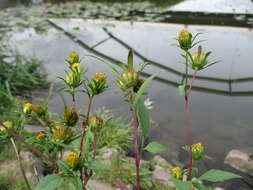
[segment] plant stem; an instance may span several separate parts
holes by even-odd
[[[186,53],[185,57],[186,59],[186,69],[185,74],[186,72],[185,78],[186,76],[186,82],[185,83],[187,87],[188,85],[188,55],[186,50],[185,54]],[[187,99],[187,94],[185,94],[185,99]]]
[[[90,112],[91,108],[92,100],[92,96],[89,97],[88,110],[86,116],[86,118],[84,126],[82,129],[82,136],[80,146],[80,154],[79,156],[83,155],[82,154],[84,139],[85,133],[87,128],[89,117]],[[85,152],[83,156],[84,156],[85,159]]]
[[[189,103],[189,98],[194,82],[197,72],[197,70],[195,70],[194,73],[189,89],[187,92],[185,104],[186,115],[187,131],[188,139],[188,143],[190,147],[190,163],[188,171],[187,180],[190,180],[191,178],[191,174],[193,165],[192,152],[192,140],[191,136],[190,121]]]
[[[24,179],[28,190],[31,190],[31,187],[30,186],[24,170],[24,168],[22,164],[22,162],[20,158],[19,151],[18,151],[14,141],[12,137],[11,140],[11,141],[15,151],[17,158],[18,159],[20,168]]]
[[[138,127],[139,125],[136,113],[135,112],[134,105],[133,101],[134,103],[134,98],[135,94],[133,88],[132,91],[132,104],[130,109],[132,114],[133,121],[134,127],[135,143],[135,155],[136,171],[136,176],[137,190],[140,190],[141,189],[140,184],[140,180],[139,167],[140,163],[139,152],[138,135]]]

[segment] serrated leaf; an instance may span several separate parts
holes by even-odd
[[[64,180],[65,179],[61,176],[57,174],[52,174],[54,175],[48,175],[40,180],[40,182],[35,189],[36,190],[56,190],[61,184]]]
[[[137,93],[135,99],[134,104],[134,108],[136,111],[137,105],[139,102],[141,98],[141,97],[145,90],[148,85],[153,79],[154,78],[158,75],[156,74],[151,75],[149,78],[147,78],[143,84],[142,84]]]
[[[190,181],[184,181],[178,180],[174,178],[172,178],[173,183],[174,183],[178,190],[191,190],[192,188],[192,182]]]
[[[198,178],[201,180],[204,180],[212,182],[223,182],[223,181],[235,178],[240,178],[242,177],[238,175],[230,172],[220,170],[216,169],[212,169],[208,171]]]
[[[154,141],[150,143],[143,149],[151,153],[155,154],[162,153],[167,151],[167,147],[164,146],[157,142]]]
[[[142,130],[142,135],[144,140],[147,136],[150,125],[150,118],[148,109],[147,109],[142,100],[141,100],[137,106],[137,112],[138,120]]]

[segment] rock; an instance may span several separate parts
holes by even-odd
[[[251,153],[246,152],[239,150],[231,150],[228,154],[225,159],[225,163],[240,171],[244,172],[252,176],[253,176],[253,154]]]
[[[109,148],[107,149],[103,149],[101,152],[100,158],[103,164],[107,165],[111,165],[113,159],[117,159],[119,155],[119,153],[117,149],[113,148]]]
[[[156,165],[152,175],[151,178],[151,180],[155,183],[159,183],[165,186],[166,187],[175,188],[175,186],[171,180],[171,178],[172,178],[170,169],[166,169],[158,165]]]
[[[165,159],[158,155],[156,155],[152,160],[152,161],[155,165],[159,165],[159,166],[167,168],[169,165],[167,161]]]
[[[224,190],[226,189],[219,187],[217,187],[213,190]]]
[[[115,188],[104,182],[99,181],[95,180],[89,180],[88,184],[88,188],[89,187],[93,189],[100,190],[120,190],[119,188]]]
[[[46,131],[46,129],[45,128],[41,126],[29,125],[24,125],[24,130],[31,133],[37,133],[41,131]]]

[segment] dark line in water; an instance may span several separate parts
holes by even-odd
[[[120,64],[117,60],[102,53],[93,49],[85,43],[82,41],[78,39],[72,34],[66,31],[62,28],[53,22],[48,19],[47,21],[54,27],[59,30],[64,32],[64,34],[70,38],[73,41],[77,43],[84,48],[92,53],[93,53],[101,57],[110,61],[115,65],[120,66]],[[239,91],[231,92],[223,90],[219,90],[210,88],[206,88],[197,86],[193,86],[193,90],[199,91],[202,92],[215,94],[219,95],[232,96],[253,96],[253,91]],[[157,77],[153,80],[158,81],[164,84],[172,86],[177,87],[181,84],[180,83],[168,80],[160,77]],[[145,72],[141,72],[141,75],[147,77],[151,76],[151,74]]]
[[[110,37],[107,38],[97,43],[90,48],[93,49],[103,43],[109,40],[110,39],[112,38]]]

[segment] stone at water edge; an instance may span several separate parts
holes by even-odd
[[[158,155],[156,155],[152,160],[156,166],[157,165],[164,167],[167,167],[169,165],[167,161],[162,157]]]
[[[88,187],[98,190],[120,190],[119,188],[110,186],[110,185],[104,182],[99,181],[95,180],[89,180],[88,185]],[[131,185],[127,185],[127,187],[129,190],[133,190],[133,187]]]
[[[225,163],[238,170],[246,173],[252,176],[253,176],[253,154],[245,151],[237,150],[231,150],[228,154],[225,159]]]
[[[166,187],[175,188],[175,186],[171,180],[171,178],[172,178],[170,169],[166,169],[161,167],[162,166],[156,165],[152,175],[151,178],[152,182],[157,183],[159,183],[165,186]]]

